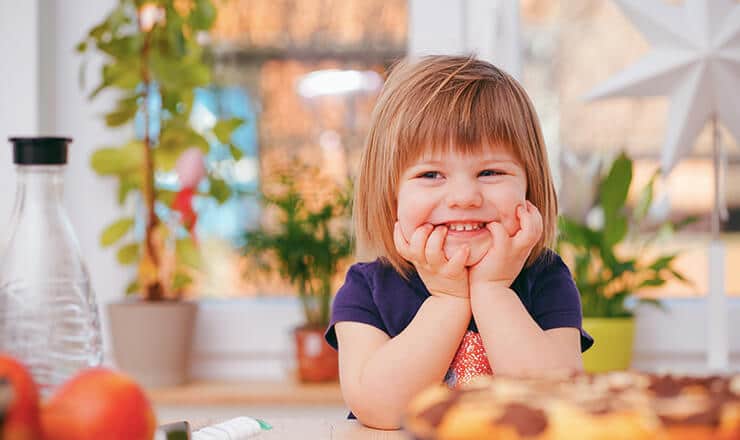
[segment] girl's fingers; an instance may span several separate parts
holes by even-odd
[[[539,239],[543,232],[543,220],[539,211],[531,202],[527,201],[527,206],[518,208],[518,214],[520,221],[520,229],[514,237],[513,240],[515,247],[522,249],[530,249]]]
[[[462,273],[466,270],[465,265],[467,261],[471,251],[469,245],[463,245],[448,261],[441,270],[441,273],[445,276],[450,277],[454,277]]]
[[[407,241],[402,232],[399,224],[397,221],[394,226],[393,239],[397,250],[402,257],[416,264],[421,264],[426,265],[426,259],[424,255],[424,248],[428,236],[432,229],[431,225],[424,225],[416,229],[412,235],[410,240]]]
[[[444,253],[443,246],[447,233],[447,226],[441,225],[434,228],[434,229],[429,236],[426,242],[425,253],[425,258],[428,264],[435,267],[441,266],[447,262]]]
[[[419,264],[426,265],[427,263],[425,253],[426,242],[433,229],[432,224],[424,224],[416,229],[413,233],[409,242],[409,250],[413,261]]]
[[[499,247],[504,245],[509,237],[508,233],[502,224],[498,222],[489,222],[487,227],[491,234],[492,240],[491,247]]]

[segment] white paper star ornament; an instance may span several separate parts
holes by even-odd
[[[586,98],[590,100],[618,96],[650,96],[671,95],[668,125],[661,160],[662,171],[667,174],[692,148],[696,138],[708,120],[714,115],[740,142],[740,4],[730,0],[686,0],[683,5],[674,6],[658,0],[614,0],[653,46],[650,53],[588,94]]]

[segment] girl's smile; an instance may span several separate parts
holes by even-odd
[[[519,230],[519,222],[516,216],[516,208],[526,200],[526,173],[514,155],[505,148],[488,147],[478,154],[468,154],[450,150],[422,156],[403,171],[399,184],[397,217],[402,233],[408,241],[416,229],[426,224],[448,228],[443,248],[448,260],[464,245],[469,246],[471,252],[465,265],[472,266],[482,259],[490,247],[492,238],[487,226],[492,221],[500,222],[511,236]]]

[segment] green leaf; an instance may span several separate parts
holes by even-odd
[[[139,171],[143,165],[143,155],[144,147],[142,143],[138,141],[133,141],[119,148],[102,148],[95,151],[91,158],[91,167],[100,175],[115,175],[126,174]]]
[[[670,272],[675,278],[684,283],[693,284],[690,280],[689,280],[682,274],[674,269],[669,269]]]
[[[110,31],[110,26],[107,20],[92,28],[89,33],[89,37],[98,40],[102,39],[105,34]]]
[[[674,260],[677,256],[677,254],[673,254],[669,255],[665,255],[660,257],[651,264],[650,263],[649,268],[655,271],[659,271],[668,267]]]
[[[191,12],[189,19],[190,26],[195,30],[209,30],[212,26],[216,18],[217,13],[216,9],[210,0],[195,0],[195,6]]]
[[[157,199],[161,202],[167,206],[172,206],[176,197],[177,192],[161,189],[157,190]]]
[[[133,280],[135,281],[130,282],[127,287],[125,293],[127,295],[131,295],[135,294],[139,292],[139,287],[138,280]]]
[[[561,215],[558,219],[558,226],[560,233],[560,239],[568,243],[585,248],[596,246],[599,244],[598,234],[593,231],[587,226],[573,220],[565,216]]]
[[[134,218],[130,217],[125,217],[107,226],[102,233],[100,239],[101,246],[106,247],[112,245],[124,236],[134,225]]]
[[[244,120],[240,118],[229,118],[231,119],[220,120],[214,125],[213,131],[220,143],[225,144],[229,144],[231,141],[231,137],[234,131],[243,124],[244,124]]]
[[[613,272],[615,272],[615,268],[619,268],[619,263],[616,256],[613,251],[612,247],[607,245],[605,241],[599,248],[600,255],[603,263],[608,268]]]
[[[665,279],[654,278],[656,279],[648,279],[641,282],[638,286],[638,288],[649,287],[656,287],[664,285],[666,283]]]
[[[630,260],[621,262],[617,262],[612,268],[613,273],[613,277],[618,277],[627,272],[634,272],[636,267],[635,266],[636,261],[634,259]]]
[[[169,153],[177,153],[177,155],[188,148],[193,147],[199,148],[202,152],[207,153],[210,147],[207,140],[189,126],[187,121],[182,117],[178,117],[163,122],[161,137],[159,141],[158,149],[168,150]]]
[[[625,153],[621,153],[615,160],[606,178],[601,182],[600,189],[600,201],[604,211],[605,217],[613,216],[622,210],[625,203],[632,178],[632,161],[627,157]]]
[[[126,175],[120,176],[119,186],[118,191],[118,201],[119,205],[123,205],[125,203],[127,196],[131,191],[138,190],[141,188],[141,174],[137,173],[134,173]]]
[[[209,178],[210,182],[210,187],[209,194],[217,200],[221,204],[225,202],[230,196],[231,192],[227,184],[224,180],[219,178],[213,177]]]
[[[133,120],[138,110],[137,100],[138,96],[134,94],[123,98],[118,101],[116,109],[105,115],[105,119],[107,127],[118,127],[128,123]]]
[[[172,287],[174,291],[179,291],[191,284],[193,281],[190,276],[186,274],[181,272],[177,272],[174,278]]]
[[[118,148],[102,148],[95,151],[91,157],[91,167],[100,175],[116,174],[122,170],[121,164],[118,160],[119,154]]]
[[[700,220],[700,216],[693,215],[685,218],[675,224],[675,230],[677,231],[682,229],[687,226],[692,224],[695,223]]]
[[[622,241],[626,236],[628,229],[628,223],[626,218],[621,215],[616,215],[611,218],[605,217],[604,234],[604,241],[606,246],[612,246]]]
[[[167,171],[174,169],[176,165],[177,161],[180,156],[188,147],[186,144],[179,144],[178,146],[166,148],[160,146],[153,150],[154,160],[157,169]]]
[[[143,35],[129,35],[121,37],[115,38],[108,41],[98,41],[98,49],[110,56],[111,58],[119,60],[128,59],[132,59],[139,54],[138,53],[143,43]]]
[[[202,266],[202,258],[198,249],[190,238],[185,238],[176,241],[176,255],[178,262],[193,268],[198,269]]]
[[[138,260],[140,247],[139,243],[130,243],[123,246],[118,250],[117,257],[118,261],[123,265],[129,265],[134,263]]]
[[[240,160],[243,156],[244,155],[243,151],[232,144],[229,144],[229,147],[231,154],[235,161],[236,161]]]
[[[87,49],[87,41],[84,40],[82,41],[76,45],[75,50],[76,52],[81,53],[85,52]]]
[[[160,85],[163,89],[179,89],[201,87],[208,85],[211,80],[211,72],[210,67],[201,63],[200,60],[195,60],[191,54],[188,58],[180,58],[158,54],[152,54],[150,65],[152,69],[153,76],[157,79]]]
[[[139,70],[140,63],[138,59],[132,59],[108,64],[104,65],[102,71],[102,79],[100,85],[90,94],[89,99],[95,98],[101,91],[113,86],[127,90],[134,90],[142,81],[139,76]]]
[[[633,217],[636,223],[638,223],[645,219],[653,200],[654,186],[655,179],[659,174],[659,172],[655,172],[648,183],[641,191],[636,205],[634,210]]]

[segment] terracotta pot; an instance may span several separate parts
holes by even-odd
[[[338,354],[325,340],[323,335],[325,330],[324,328],[309,327],[299,327],[294,330],[294,334],[296,347],[296,354],[298,369],[298,377],[301,382],[320,382],[337,381],[339,376],[338,371]]]
[[[138,300],[128,300],[108,304],[114,356],[117,366],[145,387],[157,387],[179,385],[188,381],[189,367],[197,308],[197,303],[182,301],[164,301],[154,302]]]

